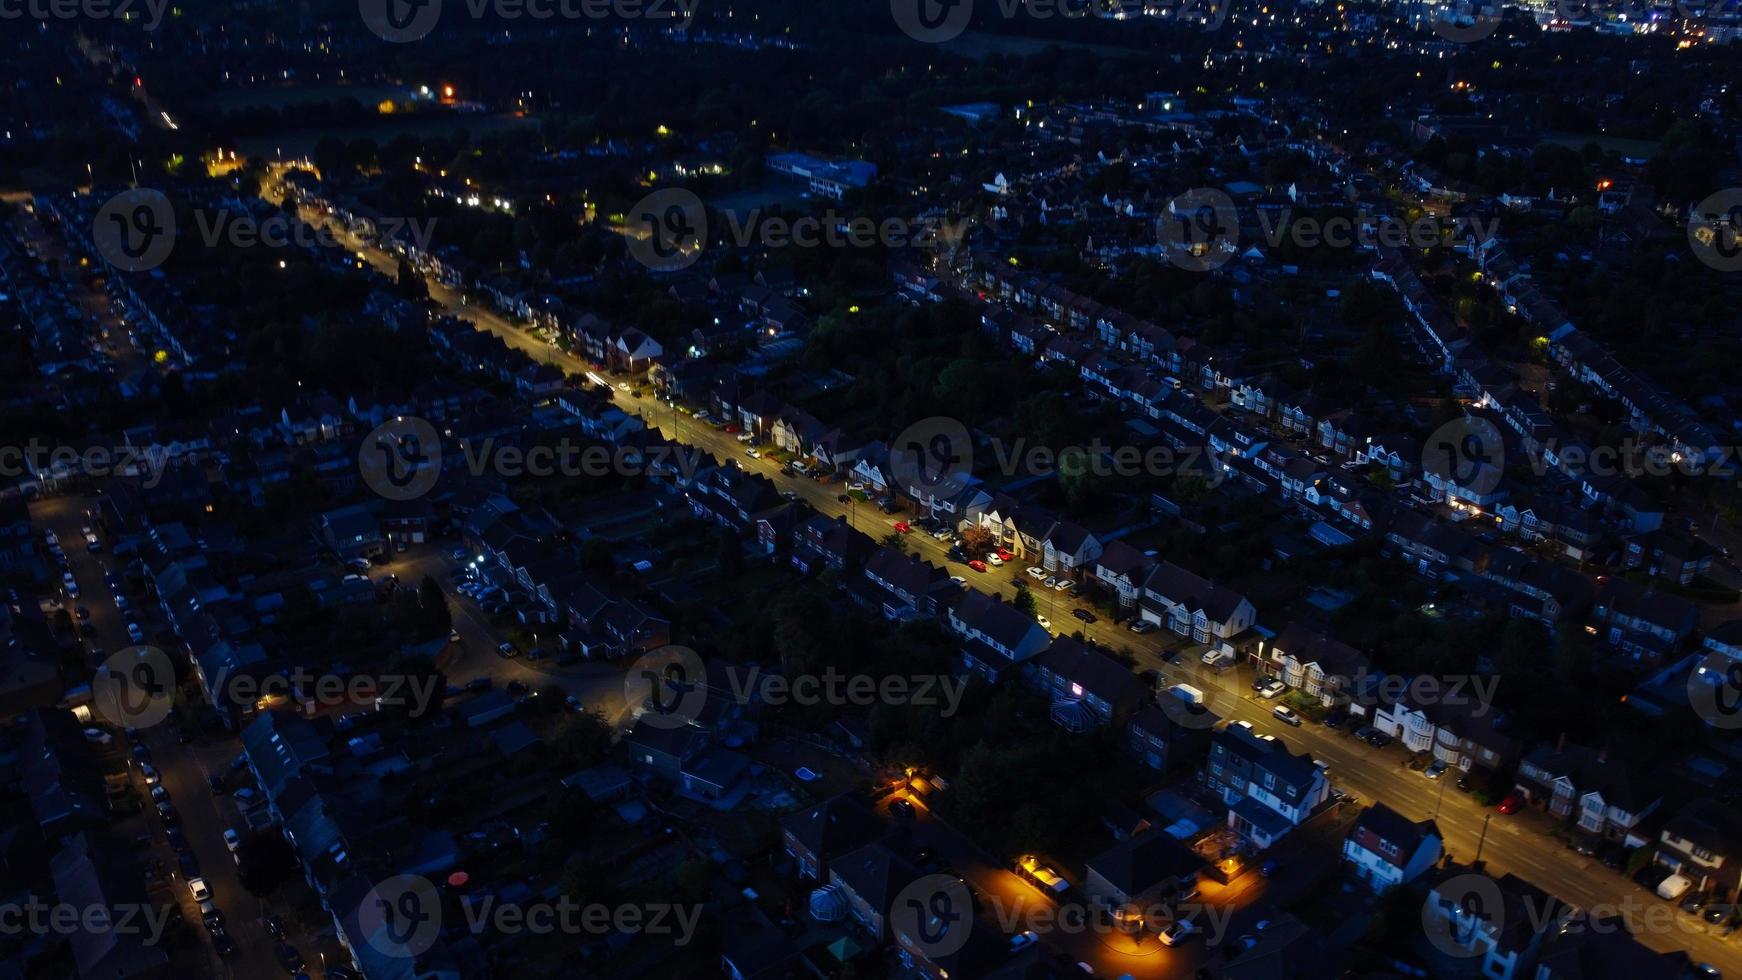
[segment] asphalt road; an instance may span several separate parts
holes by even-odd
[[[1665,929],[1661,914],[1642,915],[1641,910],[1666,904],[1594,859],[1579,856],[1530,825],[1528,815],[1504,816],[1480,807],[1464,793],[1404,768],[1401,748],[1376,749],[1309,723],[1299,729],[1274,720],[1268,703],[1249,700],[1242,670],[1217,675],[1190,661],[1176,668],[1162,658],[1169,633],[1140,636],[1105,621],[1085,625],[1070,617],[1070,609],[1082,604],[1067,596],[1036,588],[1037,608],[1061,631],[1078,632],[1107,646],[1131,648],[1143,668],[1161,669],[1170,681],[1187,681],[1211,694],[1211,707],[1228,720],[1243,720],[1330,765],[1334,781],[1368,803],[1378,799],[1412,820],[1435,816],[1452,856],[1467,861],[1480,853],[1490,874],[1516,873],[1564,900],[1589,910],[1610,910],[1626,916],[1645,945],[1660,950],[1687,950],[1696,960],[1712,963],[1731,976],[1742,976],[1742,945],[1725,942],[1703,923],[1676,912],[1676,925]],[[703,449],[721,460],[736,457],[748,470],[768,476],[783,490],[793,490],[821,514],[848,516],[854,527],[876,538],[890,532],[895,519],[866,504],[850,505],[837,501],[843,486],[781,475],[775,461],[748,459],[734,437],[646,397],[638,398],[612,387],[613,399],[622,410],[640,415],[672,440]],[[431,282],[430,296],[454,314],[494,333],[510,345],[574,374],[587,374],[592,365],[558,349],[489,310],[474,306],[450,288]],[[945,563],[946,545],[917,532],[908,536],[910,550],[967,578],[970,586],[987,591],[1008,591],[1027,563],[1021,560],[983,574]],[[397,258],[370,247],[364,253],[375,268],[390,276],[397,273]]]

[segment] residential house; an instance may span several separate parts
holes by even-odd
[[[1095,562],[1094,577],[1114,593],[1121,609],[1130,609],[1135,607],[1142,592],[1144,582],[1155,565],[1155,560],[1124,541],[1116,540],[1107,544]]]
[[[1612,759],[1606,751],[1568,744],[1563,741],[1538,745],[1519,761],[1517,789],[1531,802],[1564,819],[1573,819],[1582,832],[1607,840],[1619,840],[1637,847],[1648,842],[1635,831],[1642,820],[1658,808],[1663,794],[1655,781],[1635,773],[1624,761]]]
[[[1699,621],[1699,609],[1691,600],[1611,576],[1603,583],[1593,608],[1592,623],[1609,644],[1636,660],[1654,665],[1677,652],[1690,637]]]
[[[998,597],[972,589],[964,590],[948,611],[946,622],[949,628],[963,639],[963,658],[965,667],[994,682],[1007,667],[1027,661],[1049,647],[1053,639],[1034,619]]]
[[[1657,841],[1655,862],[1691,881],[1692,888],[1702,893],[1715,893],[1720,899],[1735,896],[1742,878],[1742,813],[1727,803],[1707,798],[1695,798],[1664,822]]]
[[[1432,937],[1479,960],[1480,975],[1491,980],[1523,980],[1528,977],[1545,942],[1572,909],[1538,887],[1511,874],[1497,879],[1488,878],[1472,867],[1448,862],[1435,874],[1424,912],[1424,924]],[[1497,908],[1489,897],[1472,890],[1472,882],[1491,881],[1501,900]]]
[[[1257,658],[1260,669],[1277,677],[1290,687],[1318,699],[1328,708],[1344,700],[1356,679],[1369,673],[1370,664],[1364,653],[1318,630],[1300,622],[1291,622],[1270,644],[1267,654],[1261,645]]]
[[[1178,565],[1164,561],[1156,566],[1145,580],[1140,605],[1141,616],[1146,620],[1168,628],[1178,635],[1189,636],[1196,642],[1230,654],[1234,653],[1234,641],[1254,625],[1256,618],[1255,608],[1244,596],[1224,586],[1219,586]]]
[[[1363,810],[1345,838],[1343,848],[1344,859],[1358,880],[1376,892],[1414,881],[1437,864],[1443,851],[1443,839],[1433,820],[1410,821],[1381,803],[1375,803]]]
[[[1143,911],[1172,902],[1192,891],[1204,862],[1186,846],[1162,831],[1153,830],[1125,840],[1087,862],[1083,888],[1091,904],[1101,908],[1116,909],[1131,906]]]
[[[783,844],[787,853],[797,861],[802,877],[830,881],[830,861],[877,841],[886,835],[888,828],[862,801],[852,794],[841,793],[807,809],[794,811],[781,819]]]
[[[1126,666],[1078,640],[1062,636],[1054,639],[1048,648],[1026,663],[1025,671],[1030,679],[1051,701],[1050,716],[1055,724],[1077,733],[1104,726],[1121,727],[1147,696],[1147,689]]]
[[[1205,768],[1206,785],[1230,807],[1229,826],[1260,849],[1269,846],[1304,820],[1329,798],[1330,784],[1323,770],[1307,754],[1296,755],[1275,736],[1262,736],[1246,726],[1231,725],[1212,736],[1208,763]]]
[[[883,842],[874,842],[842,855],[829,863],[829,883],[846,899],[851,918],[878,944],[892,939],[889,921],[892,903],[902,890],[920,877],[919,869]]]

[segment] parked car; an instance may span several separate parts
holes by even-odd
[[[1433,779],[1438,779],[1447,771],[1448,767],[1443,761],[1435,761],[1423,770],[1423,774],[1426,778]]]
[[[518,656],[519,651],[512,643],[504,641],[498,645],[498,652],[501,657],[506,658],[512,658]]]
[[[1072,612],[1073,617],[1086,624],[1097,622],[1097,617],[1091,612],[1085,609],[1079,608],[1074,608]]]
[[[1302,724],[1299,714],[1287,706],[1278,704],[1272,710],[1272,715],[1277,719],[1296,728]]]
[[[1523,805],[1523,801],[1521,797],[1515,794],[1511,794],[1502,799],[1496,807],[1497,811],[1502,814],[1512,814],[1517,812]]]
[[[1052,628],[1052,624],[1050,620],[1043,615],[1037,615],[1036,620],[1043,630],[1051,632]]]
[[[1005,560],[997,552],[989,552],[984,556],[984,560],[987,564],[995,567],[1004,565]]]
[[[1028,576],[1037,580],[1043,580],[1048,578],[1047,574],[1044,569],[1038,566],[1029,566],[1025,571]]]
[[[188,880],[190,894],[196,902],[202,902],[209,901],[211,896],[209,887],[203,878],[195,877]]]
[[[1197,932],[1195,925],[1190,920],[1180,919],[1171,923],[1158,934],[1163,946],[1174,947],[1181,945],[1184,941]]]
[[[222,836],[226,846],[232,854],[236,853],[239,849],[240,843],[240,836],[238,831],[233,828],[228,828],[223,831]]]
[[[891,814],[902,818],[913,819],[917,813],[916,809],[910,800],[902,799],[898,799],[891,804],[890,809]]]
[[[129,638],[134,644],[141,644],[145,642],[145,635],[143,630],[137,623],[129,622],[126,627]]]
[[[1279,697],[1286,692],[1287,688],[1285,684],[1279,680],[1269,680],[1260,689],[1258,693],[1263,699],[1273,699]]]
[[[977,572],[986,572],[988,569],[986,563],[978,559],[970,559],[966,564],[973,570]]]
[[[1127,624],[1127,628],[1130,632],[1141,635],[1154,631],[1158,627],[1155,623],[1149,620],[1140,618],[1136,618]]]
[[[905,534],[911,532],[911,527],[909,523],[905,521],[898,521],[893,523],[894,532],[901,534]]]

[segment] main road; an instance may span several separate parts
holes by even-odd
[[[1329,765],[1334,780],[1365,802],[1381,801],[1411,820],[1434,818],[1453,857],[1466,862],[1480,855],[1489,874],[1514,873],[1579,908],[1623,914],[1645,945],[1663,951],[1683,950],[1735,977],[1742,977],[1742,950],[1699,920],[1677,911],[1665,918],[1662,901],[1621,874],[1564,847],[1528,815],[1500,815],[1441,780],[1431,780],[1406,767],[1400,747],[1376,748],[1313,723],[1297,728],[1274,719],[1270,703],[1250,696],[1241,671],[1213,672],[1192,661],[1176,665],[1165,660],[1169,633],[1138,635],[1103,620],[1087,625],[1072,619],[1072,609],[1093,610],[1076,598],[1036,587],[1037,608],[1055,624],[1110,648],[1130,648],[1142,669],[1158,669],[1169,682],[1188,682],[1208,693],[1210,706],[1226,721],[1242,720]],[[847,517],[858,530],[878,538],[892,532],[894,519],[863,503],[841,503],[839,485],[783,475],[773,459],[750,460],[735,437],[656,401],[610,387],[613,400],[623,411],[640,416],[669,439],[706,451],[720,460],[737,459],[746,469],[763,474],[822,514]],[[430,296],[451,314],[467,320],[540,361],[555,364],[571,374],[589,374],[592,365],[560,349],[440,283],[429,282]],[[971,585],[992,591],[1012,590],[1024,564],[1019,560],[1001,570],[978,573],[962,568]],[[386,276],[397,275],[397,257],[348,236],[334,223],[328,225]],[[947,568],[947,545],[918,532],[907,536],[908,549]]]

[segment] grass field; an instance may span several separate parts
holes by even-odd
[[[248,156],[261,155],[270,158],[277,154],[294,157],[310,153],[321,139],[329,135],[348,141],[367,138],[383,145],[399,135],[426,136],[446,136],[466,129],[474,138],[504,131],[514,127],[536,125],[536,118],[507,115],[468,114],[411,119],[395,122],[386,121],[366,126],[291,131],[280,134],[248,138],[240,141],[239,149]]]

